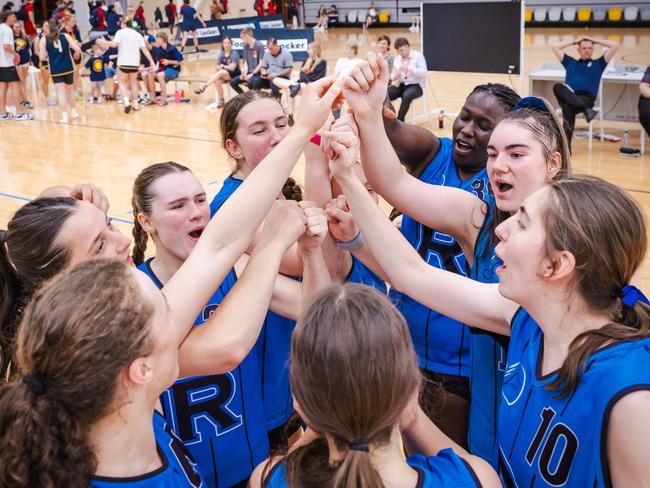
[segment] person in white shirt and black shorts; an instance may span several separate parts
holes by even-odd
[[[7,95],[10,92],[9,88],[12,83],[20,84],[20,79],[16,68],[16,64],[20,58],[14,49],[14,37],[12,27],[17,20],[16,14],[11,11],[5,11],[0,14],[0,121],[11,120],[32,120],[31,115],[24,113],[17,113],[13,115],[7,112],[6,113]],[[17,93],[19,90],[12,90]]]
[[[398,38],[395,42],[395,48],[399,55],[394,58],[391,79],[393,85],[388,88],[389,97],[391,101],[401,97],[401,105],[397,117],[400,121],[404,121],[406,115],[411,105],[412,101],[422,96],[425,85],[428,72],[426,62],[422,54],[411,49],[409,42],[406,38]]]

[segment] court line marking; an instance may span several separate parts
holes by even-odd
[[[37,119],[33,119],[32,123],[38,122],[47,124],[66,125],[72,127],[79,127],[121,132],[132,133],[141,135],[145,135],[179,139],[193,141],[206,142],[220,144],[220,139],[214,139],[216,140],[189,137],[171,134],[155,133],[143,131],[100,126],[76,123],[72,124],[64,124],[60,122]]]
[[[34,200],[31,198],[0,192],[0,197],[27,202]],[[113,217],[109,216],[112,220],[119,222],[133,225],[133,221],[131,220],[122,219],[117,217]]]

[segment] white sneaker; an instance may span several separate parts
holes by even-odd
[[[420,31],[420,28],[419,27],[415,27],[415,28],[414,32],[417,33],[421,32]]]
[[[88,97],[86,101],[88,103],[92,103],[90,104],[94,103],[94,98],[95,97],[91,96],[89,97]]]
[[[101,96],[97,99],[96,103],[99,104],[103,104],[104,102],[105,101],[103,96]]]
[[[75,111],[74,108],[71,112],[71,118],[74,119],[78,118],[79,116],[79,114],[76,109]]]
[[[16,115],[17,113],[16,107],[14,106],[6,106],[6,111],[12,115]]]
[[[133,110],[138,111],[140,109],[139,105],[139,101],[137,100],[135,100],[133,104]]]
[[[66,111],[62,112],[62,118],[60,119],[60,123],[68,124],[68,115]]]
[[[24,113],[20,113],[13,116],[13,119],[19,121],[28,121],[33,119],[33,118],[30,114]]]
[[[7,111],[7,113],[0,115],[0,121],[5,121],[14,119],[13,118],[13,116],[9,113]]]
[[[47,106],[56,106],[58,104],[57,100],[53,99],[48,99],[47,102]]]

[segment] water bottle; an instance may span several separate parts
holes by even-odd
[[[626,148],[629,147],[629,138],[628,129],[625,129],[622,141],[622,146]]]

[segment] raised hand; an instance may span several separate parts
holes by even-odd
[[[354,174],[353,166],[356,160],[359,151],[360,143],[358,136],[348,126],[344,126],[336,130],[330,130],[324,134],[327,138],[327,146],[324,148],[328,157],[330,173],[337,179],[348,176],[350,172]]]
[[[344,88],[343,92],[346,100],[355,115],[363,116],[382,112],[382,106],[385,100],[388,86],[389,76],[388,64],[381,54],[378,56],[373,53],[368,53],[367,60],[360,63],[344,78]]]
[[[301,252],[308,253],[318,249],[326,237],[328,230],[328,225],[327,218],[323,209],[315,205],[315,203],[310,201],[303,201],[298,204],[302,208],[306,218],[307,226],[306,230],[298,240]]]
[[[304,128],[315,134],[323,125],[326,121],[331,112],[333,105],[338,104],[338,100],[342,90],[342,85],[340,81],[336,81],[333,77],[326,77],[309,84],[301,91],[301,103],[296,124],[296,126]]]
[[[292,246],[306,230],[307,218],[297,202],[290,200],[276,200],[271,208],[264,221],[261,239],[259,245],[262,243],[276,243],[280,245],[283,251]]]
[[[350,210],[344,195],[340,195],[326,204],[325,211],[328,221],[329,230],[336,241],[343,242],[348,242],[354,239],[359,233],[359,229],[354,218]]]
[[[107,213],[109,206],[109,201],[102,189],[92,183],[75,184],[70,190],[69,196],[78,200],[85,200],[99,208],[102,212]]]

